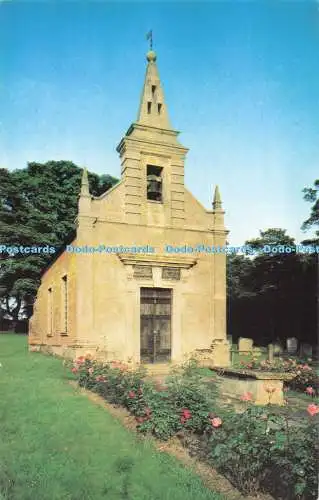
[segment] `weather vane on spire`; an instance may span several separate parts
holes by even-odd
[[[153,48],[153,33],[151,29],[147,34],[146,37],[147,41],[148,39],[150,43],[150,50],[154,49]]]

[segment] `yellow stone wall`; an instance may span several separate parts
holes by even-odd
[[[76,306],[76,287],[77,283],[76,264],[76,256],[69,253],[63,252],[51,266],[43,275],[41,281],[34,308],[34,312],[29,324],[29,342],[30,346],[46,345],[56,348],[57,346],[64,347],[74,344],[75,338],[77,313]],[[68,285],[67,296],[68,305],[67,320],[67,331],[65,331],[65,294],[63,278],[66,274]]]

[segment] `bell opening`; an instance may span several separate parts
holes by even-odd
[[[162,169],[163,168],[151,165],[147,165],[147,199],[154,201],[162,202]]]

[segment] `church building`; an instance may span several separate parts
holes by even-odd
[[[213,192],[212,209],[207,210],[184,186],[184,163],[188,150],[178,140],[179,133],[172,128],[157,67],[155,51],[147,52],[147,69],[137,119],[128,129],[117,148],[121,163],[121,181],[99,197],[90,195],[87,171],[83,170],[82,183],[79,197],[76,236],[74,240],[43,273],[29,328],[29,349],[35,351],[45,351],[72,358],[87,353],[96,353],[105,359],[139,363],[181,362],[188,357],[197,355],[219,366],[229,366],[229,346],[226,335],[226,255],[213,250],[225,246],[227,232],[224,226],[224,214],[218,188]]]

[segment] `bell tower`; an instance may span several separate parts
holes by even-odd
[[[183,227],[185,222],[184,193],[184,160],[188,149],[182,146],[177,139],[179,133],[171,127],[163,90],[156,62],[158,55],[151,49],[146,55],[147,65],[143,89],[141,96],[137,119],[130,127],[121,141],[117,149],[121,159],[121,175],[124,186],[124,205],[126,222],[136,224]]]

